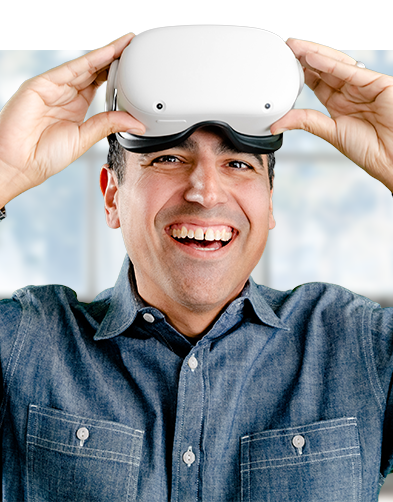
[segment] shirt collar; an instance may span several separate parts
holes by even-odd
[[[123,263],[119,276],[113,289],[109,308],[94,337],[95,340],[111,338],[120,334],[126,330],[133,322],[139,310],[146,306],[137,292],[136,283],[132,264],[127,255]],[[100,294],[96,299],[100,300]]]
[[[114,337],[124,332],[134,321],[139,311],[149,306],[138,295],[133,266],[127,255],[124,261],[117,281],[113,289],[109,308],[94,337],[95,341]],[[242,309],[247,298],[251,304],[256,315],[266,325],[287,330],[289,329],[285,324],[276,314],[273,309],[272,294],[273,290],[256,284],[250,276],[240,296],[233,301],[226,309],[229,312]],[[100,300],[101,294],[95,299]]]
[[[250,302],[255,313],[262,323],[274,327],[290,331],[290,329],[287,324],[278,317],[274,310],[277,306],[277,296],[281,296],[279,292],[265,286],[257,285],[251,277],[250,277],[245,286],[239,298],[247,298]]]

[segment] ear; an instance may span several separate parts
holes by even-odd
[[[120,227],[119,213],[118,208],[118,185],[116,177],[113,170],[109,169],[108,164],[105,164],[102,168],[100,174],[100,187],[104,198],[106,219],[107,225],[111,228],[115,229]]]
[[[272,199],[273,195],[273,189],[271,189],[270,192],[269,212],[269,230],[272,230],[276,225],[276,223],[273,214],[273,203]]]

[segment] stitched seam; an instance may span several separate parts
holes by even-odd
[[[201,472],[201,461],[202,439],[203,425],[205,405],[206,405],[205,400],[205,386],[204,373],[206,364],[205,363],[205,354],[206,348],[202,348],[201,351],[200,377],[201,383],[201,402],[202,400],[201,407],[200,421],[199,438],[199,442],[198,463],[196,467],[198,468],[198,475],[196,479],[196,496],[195,501],[198,502],[199,498],[200,483],[199,483]]]
[[[27,435],[27,444],[36,445],[46,447],[38,442],[29,441],[30,438],[33,438],[43,442],[61,446],[64,446],[68,448],[74,448],[78,449],[80,448],[87,451],[92,452],[96,452],[112,454],[139,459],[141,458],[139,457],[121,453],[115,451],[107,450],[103,450],[86,447],[85,446],[81,447],[64,443],[49,440],[35,436]],[[49,449],[49,444],[48,447]]]
[[[340,451],[355,450],[359,449],[358,445],[352,447],[344,448],[333,450],[323,451],[318,453],[306,454],[302,454],[302,458],[315,456],[318,455],[324,455]],[[245,465],[249,465],[257,463],[278,461],[289,460],[293,459],[294,457],[292,456],[290,457],[282,457],[270,459],[253,461],[251,462],[241,464],[242,466]],[[331,458],[340,458],[335,456]],[[299,458],[300,460],[300,457],[295,457],[295,458]]]
[[[6,406],[10,392],[13,377],[16,371],[27,333],[27,329],[30,324],[30,320],[27,316],[26,310],[27,304],[25,306],[24,297],[24,293],[19,299],[19,294],[17,291],[14,295],[18,297],[23,309],[22,316],[17,335],[11,351],[10,357],[4,377],[4,390],[5,390],[2,402],[0,408],[0,427],[1,429],[6,410]],[[14,355],[16,351],[17,353],[14,362]]]
[[[185,390],[186,386],[185,377],[185,372],[183,372],[182,379],[182,392],[183,394],[181,404],[181,413],[180,411],[181,418],[178,436],[178,440],[177,457],[176,461],[178,466],[177,471],[177,481],[175,486],[174,495],[174,500],[177,501],[179,500],[179,494],[180,472],[181,466],[180,462],[181,450],[181,442],[184,424],[184,419],[185,397]],[[184,359],[183,366],[185,363],[186,359]]]
[[[347,423],[330,427],[317,428],[309,430],[305,430],[301,427],[294,428],[288,429],[281,429],[277,431],[283,431],[290,430],[298,432],[300,434],[307,434],[315,433],[321,431],[327,430],[336,429],[340,427],[344,427],[357,426],[356,421],[351,423]],[[274,438],[278,437],[282,437],[282,438],[293,435],[293,432],[286,434],[280,434],[270,435],[267,432],[265,437],[252,437],[249,439],[244,439],[250,436],[242,438],[243,443],[262,440]],[[261,434],[265,434],[266,433],[256,433],[255,435]],[[351,418],[350,418],[347,420],[356,420]]]
[[[109,458],[106,456],[102,456],[86,454],[82,451],[78,452],[69,451],[65,451],[62,449],[56,448],[52,448],[48,446],[43,445],[34,443],[28,443],[31,447],[36,448],[42,448],[46,450],[59,452],[68,455],[76,456],[81,457],[92,458],[104,460],[109,460],[115,462],[130,464],[134,465],[139,466],[139,462],[128,461],[121,459]],[[69,448],[77,448],[75,447],[71,447],[68,445],[63,445]],[[114,453],[117,455],[122,455],[120,454]],[[138,457],[137,460],[141,460]],[[56,444],[61,444],[60,442]],[[95,451],[100,451],[99,449]],[[111,453],[113,452],[108,452]]]
[[[292,466],[297,466],[312,463],[328,461],[333,461],[339,458],[348,458],[356,456],[360,457],[360,453],[356,454],[352,454],[348,455],[336,456],[329,458],[326,459],[312,460],[304,462],[294,463],[289,463],[281,464],[274,466],[257,467],[243,470],[240,472],[245,472],[255,470],[269,469],[274,468]]]
[[[356,492],[355,480],[354,465],[354,460],[353,458],[351,462],[352,486],[353,502],[356,502],[355,498]]]
[[[378,375],[376,368],[375,359],[373,348],[370,321],[368,324],[368,330],[365,325],[366,323],[365,321],[366,307],[364,307],[364,310],[362,322],[362,335],[363,333],[362,339],[363,343],[362,343],[365,354],[365,359],[367,371],[369,378],[370,385],[374,394],[376,400],[381,412],[384,413],[384,409],[383,405],[385,397],[382,388]],[[380,400],[375,386],[376,385],[382,397]],[[371,364],[368,358],[368,353],[371,360]],[[369,347],[369,351],[367,351],[367,344]],[[370,319],[372,314],[370,311]]]
[[[126,502],[128,502],[130,500],[130,496],[131,482],[132,465],[129,466],[128,479],[127,485]]]
[[[83,419],[82,416],[83,425],[92,427],[93,428],[102,429],[106,431],[110,431],[117,432],[141,439],[143,432],[144,431],[140,431],[133,429],[134,431],[142,433],[141,435],[137,434],[133,434],[129,432],[124,431],[120,429],[109,427],[100,426],[90,422],[90,424],[87,419]],[[74,421],[66,419],[59,417],[54,417],[49,414],[42,413],[40,412],[36,412],[32,410],[31,413],[33,414],[35,413],[40,416],[45,416],[49,418],[53,418],[53,419],[70,423],[77,425],[81,425],[81,421]],[[100,422],[105,424],[105,421]]]

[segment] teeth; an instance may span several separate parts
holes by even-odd
[[[204,238],[204,233],[202,229],[203,228],[197,228],[195,232],[194,237],[197,240],[203,240]]]
[[[214,232],[211,228],[208,228],[205,234],[205,240],[210,241],[214,241],[215,237]]]
[[[185,238],[187,237],[191,239],[212,241],[216,240],[229,241],[232,237],[232,231],[227,232],[224,228],[222,231],[218,230],[214,231],[211,227],[207,228],[205,234],[202,228],[197,228],[195,231],[191,229],[188,230],[184,225],[181,229],[177,228],[172,228],[172,236],[176,238]]]

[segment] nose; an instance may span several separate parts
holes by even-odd
[[[208,209],[212,208],[218,204],[222,204],[228,201],[228,197],[223,182],[222,178],[217,168],[212,160],[200,160],[195,166],[189,175],[188,184],[184,194],[185,201],[198,203]]]

